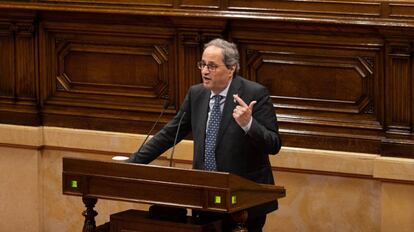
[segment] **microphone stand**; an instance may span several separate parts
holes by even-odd
[[[167,100],[165,100],[162,111],[161,112],[157,119],[150,130],[149,131],[146,137],[139,148],[135,153],[139,153],[148,139],[155,127],[158,123],[161,118],[165,112],[169,105],[169,101]],[[127,162],[131,162],[131,157],[130,157]]]
[[[170,156],[170,161],[169,166],[172,167],[173,157],[174,153],[177,140],[181,125],[181,123],[186,113],[184,110],[180,118],[178,126],[175,137],[172,149]]]

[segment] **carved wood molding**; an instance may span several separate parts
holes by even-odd
[[[411,41],[404,39],[390,39],[387,44],[386,67],[386,78],[385,83],[388,109],[386,109],[386,121],[388,133],[405,134],[409,135],[411,133],[412,129],[413,107],[411,101],[413,90],[413,83],[411,71],[412,59],[411,51],[412,49]]]
[[[308,1],[304,0],[284,1],[278,1],[264,0],[260,1],[240,0],[184,0],[180,1],[170,0],[145,1],[113,0],[92,1],[88,0],[40,0],[36,2],[28,1],[19,1],[8,0],[0,2],[0,9],[4,9],[8,10],[13,9],[22,10],[78,12],[145,15],[160,15],[176,17],[184,17],[193,16],[198,17],[227,18],[236,19],[245,18],[261,20],[300,22],[339,23],[343,24],[366,25],[414,27],[414,3],[407,1],[396,1],[362,0],[348,1],[336,0],[330,1],[316,0]]]
[[[21,101],[26,103],[24,104],[32,105],[36,104],[36,91],[37,93],[36,82],[37,76],[35,70],[35,63],[33,59],[35,55],[35,50],[36,48],[34,35],[35,27],[33,22],[26,22],[26,20],[15,20],[17,21],[0,23],[0,49],[3,53],[3,57],[8,59],[1,60],[0,69],[0,96]]]
[[[249,71],[249,78],[263,84],[268,87],[277,108],[292,111],[317,111],[329,113],[349,114],[374,113],[373,109],[367,111],[366,109],[368,105],[373,108],[373,89],[374,82],[372,68],[366,65],[361,57],[352,57],[322,56],[315,54],[298,54],[285,52],[267,51],[254,51],[250,49],[247,52],[248,59],[247,64]],[[354,86],[359,86],[363,89],[355,89]],[[315,116],[313,123],[319,118]],[[317,75],[308,75],[308,73],[314,73]],[[295,75],[288,78],[293,72]],[[339,125],[345,122],[338,121]],[[326,89],[327,85],[331,88]],[[312,116],[307,119],[311,120]]]
[[[74,23],[55,23],[46,21],[42,24],[41,51],[41,65],[45,65],[50,68],[41,70],[42,79],[41,88],[46,97],[42,99],[44,117],[48,123],[53,118],[77,116],[95,118],[134,120],[151,121],[164,105],[164,99],[169,98],[172,93],[171,83],[174,83],[173,69],[174,65],[174,39],[170,29],[164,29],[157,27],[149,29],[138,26],[126,26]],[[139,31],[144,29],[146,34],[128,33],[128,31]]]

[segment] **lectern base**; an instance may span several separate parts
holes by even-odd
[[[189,216],[186,222],[176,222],[161,220],[151,219],[147,211],[135,210],[129,210],[110,215],[110,232],[119,232],[123,231],[134,232],[221,232],[221,221],[216,221],[208,223],[202,224],[196,224]]]

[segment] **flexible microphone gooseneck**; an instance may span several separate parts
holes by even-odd
[[[181,123],[186,113],[184,110],[180,118],[178,126],[175,137],[174,142],[170,156],[170,162],[169,166],[172,167],[173,156],[174,154],[176,144],[179,132],[180,132]]]
[[[141,150],[144,144],[145,144],[155,127],[158,123],[161,118],[168,107],[169,105],[169,101],[167,100],[165,100],[162,111],[161,112],[159,116],[148,133],[146,137],[136,153],[139,153]]]

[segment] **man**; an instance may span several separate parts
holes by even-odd
[[[193,168],[197,169],[228,172],[241,176],[259,183],[274,184],[273,177],[268,155],[275,154],[280,150],[281,142],[276,123],[276,118],[273,106],[266,88],[256,83],[244,79],[236,74],[239,69],[239,55],[236,45],[221,39],[215,39],[205,45],[201,61],[197,64],[202,76],[202,84],[195,85],[190,88],[178,114],[160,131],[137,152],[130,157],[130,162],[143,163],[149,163],[172,146],[180,123],[180,129],[178,133],[178,141],[182,140],[191,131],[193,135],[194,145]],[[248,214],[247,227],[249,232],[262,231],[266,218],[266,214],[277,209],[277,202],[271,202],[249,209]],[[224,218],[224,215],[199,212],[193,212],[194,217]],[[230,231],[233,224],[230,219],[226,218],[224,231]]]

